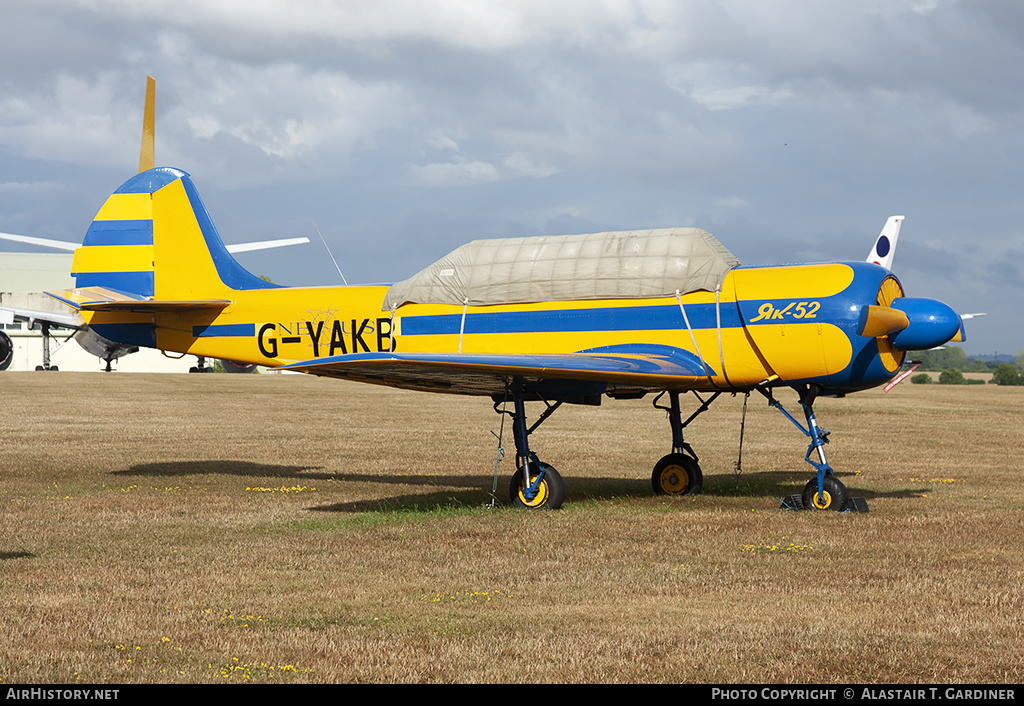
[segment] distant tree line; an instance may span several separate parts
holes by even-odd
[[[925,351],[916,351],[908,355],[908,359],[922,362],[917,370],[939,372],[938,384],[984,384],[983,380],[967,378],[962,373],[969,372],[992,372],[990,383],[1000,385],[1024,385],[1024,352],[1019,353],[1014,363],[999,363],[977,359],[969,360],[962,347],[948,346],[941,349]],[[924,371],[910,377],[913,384],[927,384],[933,382],[933,378]]]

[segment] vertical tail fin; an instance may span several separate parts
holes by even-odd
[[[892,263],[900,229],[904,216],[890,216],[887,221],[866,260],[867,262],[877,264],[887,269],[891,270]]]
[[[72,271],[78,288],[101,287],[122,293],[165,301],[199,299],[214,297],[229,298],[232,290],[262,289],[276,286],[254,276],[238,264],[225,247],[189,175],[182,171],[170,168],[158,168],[145,171],[131,178],[109,197],[90,226],[81,247],[76,251]]]

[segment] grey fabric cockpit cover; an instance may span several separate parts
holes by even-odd
[[[478,240],[463,245],[407,280],[394,284],[385,295],[383,310],[393,310],[406,303],[431,303],[475,306],[546,301],[663,297],[698,290],[716,291],[728,271],[741,263],[713,236],[698,228],[667,228],[574,235]]]

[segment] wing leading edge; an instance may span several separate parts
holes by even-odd
[[[521,376],[535,392],[550,398],[598,395],[611,389],[649,390],[682,389],[707,386],[708,377],[715,373],[692,353],[675,347],[656,345],[620,345],[586,350],[568,354],[408,353],[365,353],[319,358],[283,366],[279,369],[411,389],[460,394],[497,396],[502,394],[509,379]]]

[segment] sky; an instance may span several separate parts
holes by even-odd
[[[474,239],[688,226],[709,230],[746,265],[865,259],[888,215],[905,215],[893,269],[909,295],[941,299],[960,312],[988,314],[966,322],[968,355],[1024,351],[1024,4],[1017,0],[861,0],[839,3],[808,0],[461,0],[283,1],[0,0],[0,231],[78,242],[107,196],[137,171],[146,75],[156,78],[156,163],[190,172],[225,243],[307,235],[309,244],[237,257],[248,270],[287,285],[341,284],[327,247],[349,283],[395,282],[410,276],[464,242]]]

